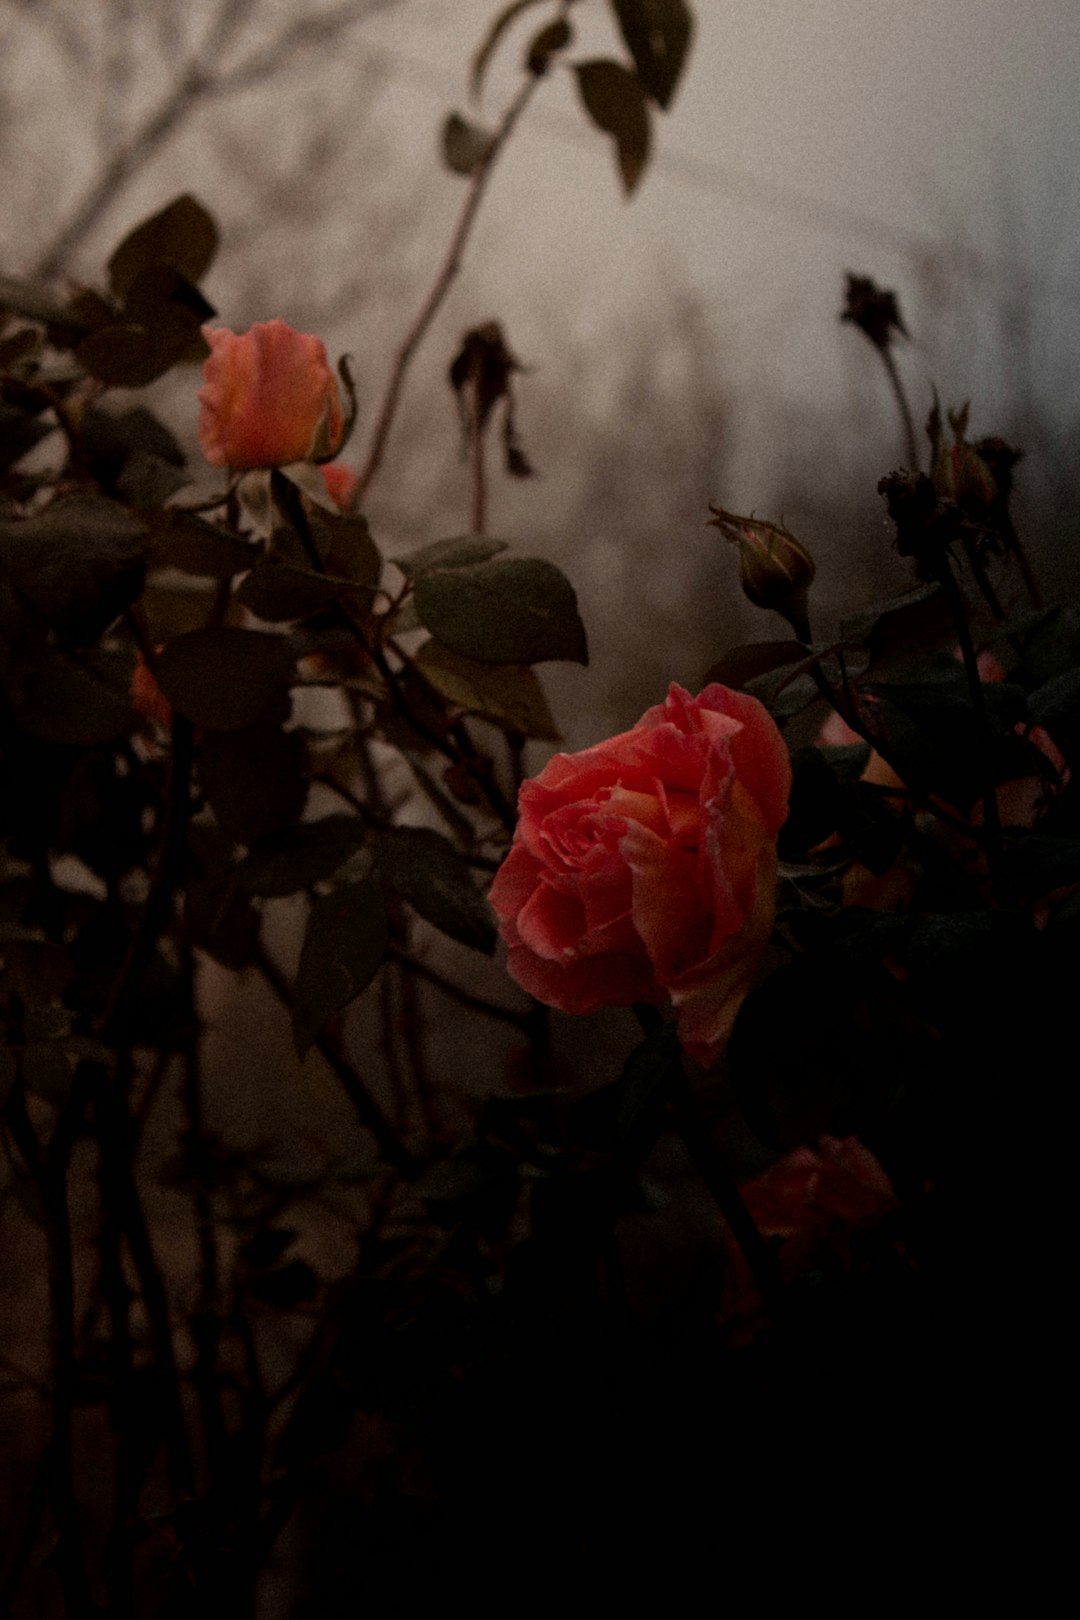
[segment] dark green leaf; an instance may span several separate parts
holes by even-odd
[[[363,845],[366,834],[363,822],[355,815],[335,815],[301,825],[262,840],[254,847],[236,870],[237,880],[251,893],[265,897],[284,896],[304,890],[332,877]]]
[[[139,594],[144,578],[143,547],[146,527],[120,504],[95,497],[60,497],[44,511],[26,519],[0,522],[0,574],[7,577],[18,594],[71,640],[83,645],[93,642]]]
[[[116,482],[116,490],[129,504],[142,511],[158,509],[176,492],[190,482],[187,475],[162,458],[135,451],[128,459]]]
[[[583,104],[592,121],[615,140],[618,164],[625,191],[631,194],[640,179],[650,152],[650,128],[647,104],[641,82],[635,74],[616,61],[597,59],[575,65],[577,81]]]
[[[1023,628],[1022,634],[1024,667],[1036,683],[1043,683],[1080,665],[1080,611],[1054,608]]]
[[[617,1122],[620,1137],[655,1141],[674,1083],[680,1079],[682,1062],[676,1024],[667,1021],[650,1033],[629,1056],[624,1066],[620,1082]]]
[[[382,962],[388,941],[387,922],[378,885],[370,880],[342,887],[318,899],[312,907],[307,923],[296,983],[293,1016],[293,1038],[299,1056],[305,1056],[328,1019],[346,1008],[370,983]]]
[[[0,403],[0,467],[6,469],[37,444],[56,430],[54,423],[40,421],[28,412]]]
[[[469,176],[486,161],[494,147],[494,138],[491,133],[468,121],[455,112],[448,115],[442,130],[442,154],[445,164],[453,173]]]
[[[155,515],[150,527],[149,544],[153,561],[194,576],[227,579],[252,568],[262,555],[262,548],[249,542],[193,513],[167,509]]]
[[[118,679],[122,669],[130,681],[130,665],[120,656],[98,652],[77,663],[59,653],[45,653],[32,662],[20,665],[16,673],[17,693],[13,693],[20,726],[27,734],[60,744],[89,747],[112,741],[131,729],[134,719],[126,684],[121,686]]]
[[[358,514],[329,515],[322,512],[311,524],[319,553],[329,574],[351,581],[368,592],[377,589],[382,573],[382,556],[371,534],[366,519]]]
[[[350,582],[311,570],[269,560],[257,564],[235,593],[238,600],[259,618],[274,623],[298,620],[319,612],[350,594],[353,588]]]
[[[788,668],[806,661],[806,648],[795,640],[782,641],[768,641],[741,645],[732,649],[710,668],[705,677],[705,684],[716,682],[734,689],[741,689],[754,679],[782,668]]]
[[[559,569],[543,559],[495,559],[469,567],[439,568],[422,574],[416,584],[416,607],[423,625],[451,650],[483,663],[529,664],[549,660],[588,661],[587,642],[572,586]]]
[[[191,356],[198,334],[198,322],[181,317],[174,320],[163,320],[152,325],[139,321],[125,321],[92,334],[81,342],[76,351],[76,358],[92,377],[110,387],[141,388],[156,380],[181,361]]]
[[[612,0],[615,13],[626,44],[634,60],[639,77],[649,95],[664,109],[669,106],[684,65],[693,30],[692,16],[684,0]]]
[[[572,31],[567,19],[560,17],[539,30],[531,42],[526,55],[525,64],[527,71],[538,75],[546,72],[552,56],[569,45],[572,40]]]
[[[458,568],[485,562],[508,549],[507,542],[478,535],[468,535],[434,542],[392,559],[395,565],[409,578],[414,580],[433,569]]]
[[[487,901],[477,888],[466,860],[444,836],[428,828],[393,828],[381,838],[378,848],[378,866],[392,888],[428,922],[458,941],[490,955],[494,951],[496,936],[495,920]]]
[[[219,235],[214,219],[191,194],[183,194],[131,231],[113,252],[108,265],[110,288],[119,299],[125,299],[140,272],[151,266],[166,265],[173,267],[193,283],[198,282],[212,261],[218,245]]]
[[[286,732],[271,721],[261,721],[237,731],[206,731],[200,742],[199,757],[201,783],[219,824],[238,842],[247,845],[294,825],[301,816],[307,796],[306,759],[303,737],[296,731]]]
[[[161,688],[177,710],[195,724],[216,731],[231,732],[247,727],[263,717],[271,708],[282,706],[293,671],[293,660],[285,643],[278,636],[232,627],[219,627],[192,631],[169,642],[158,658],[156,673]]]
[[[842,621],[840,631],[842,640],[866,643],[869,653],[869,670],[876,678],[887,679],[916,675],[930,652],[954,643],[955,634],[948,602],[939,585],[935,583]]]
[[[1028,702],[1029,712],[1033,720],[1049,729],[1056,736],[1066,738],[1075,736],[1080,728],[1080,669],[1073,669],[1047,682],[1030,695]]]
[[[551,715],[543,689],[535,673],[526,665],[500,665],[484,664],[461,656],[434,639],[425,643],[415,656],[415,665],[442,696],[461,708],[514,728],[529,737],[558,742],[560,735]]]

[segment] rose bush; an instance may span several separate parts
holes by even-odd
[[[212,351],[204,367],[199,436],[204,456],[211,465],[242,469],[280,466],[312,457],[322,438],[332,450],[342,438],[343,416],[339,391],[320,338],[295,331],[280,319],[253,325],[245,335],[205,325],[201,330]]]
[[[774,722],[759,701],[714,683],[695,698],[673,683],[665,703],[650,709],[632,729],[580,753],[555,755],[536,778],[522,784],[515,840],[490,893],[509,952],[509,970],[522,987],[545,1003],[574,1014],[606,1005],[672,1000],[683,1047],[706,1064],[718,1057],[769,936],[775,911],[776,839],[787,813],[791,771],[786,747]]]

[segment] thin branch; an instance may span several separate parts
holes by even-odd
[[[367,0],[361,9],[354,3],[288,26],[271,42],[232,70],[215,71],[215,60],[251,10],[251,0],[239,0],[223,7],[207,39],[136,133],[116,151],[35,266],[34,278],[49,279],[60,274],[81,244],[132,178],[204,99],[229,95],[263,82],[289,68],[296,51],[313,43],[324,45],[349,25],[399,0]]]
[[[353,1106],[362,1125],[374,1137],[383,1161],[408,1177],[415,1173],[416,1165],[413,1157],[399,1140],[377,1103],[369,1094],[359,1074],[324,1032],[316,1038],[313,1045],[341,1083]],[[254,955],[254,965],[283,1006],[291,1010],[294,998],[285,976],[264,948],[259,946]]]
[[[490,1018],[509,1023],[527,1033],[532,1031],[534,1023],[531,1013],[521,1013],[474,994],[457,985],[420,960],[391,945],[386,953],[389,959],[402,965],[404,969],[429,983],[461,1005]]]
[[[386,445],[398,408],[407,372],[420,345],[460,269],[465,247],[496,161],[539,82],[539,77],[529,74],[506,110],[487,154],[474,172],[447,251],[430,290],[397,353],[366,461],[358,479],[357,501],[362,499],[381,464]]]
[[[914,422],[904,386],[890,344],[876,345],[881,356],[897,405],[903,429],[905,442],[905,451],[909,467],[913,472],[919,470],[919,457]]]

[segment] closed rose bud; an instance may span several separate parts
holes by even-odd
[[[805,643],[810,641],[807,595],[816,570],[810,553],[787,531],[779,526],[752,518],[741,517],[710,504],[711,526],[717,527],[740,551],[740,583],[745,594],[756,606],[777,611],[788,620],[799,640]]]
[[[340,440],[344,423],[339,392],[321,339],[295,331],[280,319],[253,325],[245,335],[206,326],[201,330],[212,351],[204,367],[199,436],[204,456],[211,465],[241,469],[276,467],[331,452]]]

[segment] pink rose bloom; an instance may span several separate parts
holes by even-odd
[[[787,815],[792,768],[778,727],[756,699],[713,683],[696,698],[673,684],[664,704],[651,708],[632,729],[581,753],[555,755],[536,778],[522,784],[516,839],[489,892],[509,954],[509,972],[528,993],[565,1012],[581,1013],[601,1006],[672,1000],[684,1049],[704,1063],[716,1061],[771,933],[775,907],[776,836]]]
[[[824,1135],[816,1150],[806,1146],[798,1147],[740,1189],[744,1203],[762,1236],[778,1244],[778,1260],[787,1282],[831,1256],[849,1267],[854,1258],[852,1239],[873,1229],[899,1205],[891,1181],[874,1155],[854,1136],[842,1140]],[[720,1315],[728,1324],[734,1342],[749,1343],[761,1321],[761,1302],[741,1249],[734,1243],[730,1248]]]
[[[321,339],[296,331],[280,320],[254,324],[244,336],[223,328],[202,327],[202,333],[212,351],[204,366],[204,385],[198,395],[202,408],[199,423],[199,438],[205,458],[211,465],[242,469],[274,467],[310,458],[323,436],[332,449],[341,437],[343,418],[338,388]]]

